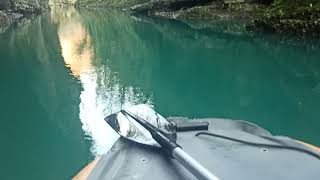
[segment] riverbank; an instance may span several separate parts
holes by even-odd
[[[300,35],[316,36],[320,36],[320,2],[315,1],[315,3],[311,0],[291,2],[288,2],[288,0],[278,0],[270,6],[265,9],[261,15],[254,20],[254,24],[256,28],[262,30],[266,30],[283,34],[291,33],[290,34],[301,36]]]
[[[136,14],[141,15],[139,14],[173,19],[184,22],[196,28],[205,28],[226,22],[235,22],[240,25],[236,27],[231,27],[231,29],[236,29],[238,34],[239,29],[250,32],[269,32],[288,35],[301,36],[307,35],[318,36],[320,33],[320,3],[316,0],[231,0],[165,0],[159,1],[137,0],[125,0],[121,1],[109,0],[103,0],[98,2],[94,0],[78,0],[76,5],[80,7],[103,7],[108,6],[124,8]]]
[[[74,4],[79,7],[92,8],[97,8],[112,7],[124,9],[138,15],[145,15],[178,20],[198,29],[210,28],[218,26],[225,31],[235,34],[241,34],[251,32],[268,32],[282,34],[289,36],[320,36],[320,3],[316,0],[293,0],[295,1],[287,0],[199,0],[163,0],[159,1],[141,0],[79,0],[75,2],[72,0],[66,0],[65,3]],[[0,32],[4,32],[12,23],[22,18],[31,14],[38,14],[49,9],[49,0],[5,0],[0,3]],[[54,0],[53,3],[62,3]]]
[[[221,1],[205,2],[200,3],[194,2],[193,4],[187,1],[189,3],[166,2],[167,3],[151,2],[129,8],[136,13],[141,13],[175,19],[190,24],[200,24],[197,22],[206,22],[209,26],[218,22],[225,21],[233,21],[238,22],[249,31],[261,32],[259,31],[284,34],[289,35],[307,35],[318,36],[320,32],[320,3],[312,4],[314,3],[305,1],[300,3],[298,2],[295,3],[281,0],[277,0],[272,2],[249,0],[225,0]]]
[[[2,0],[0,3],[0,33],[4,32],[12,23],[18,21],[18,20],[31,15],[36,14],[40,14],[50,9],[49,6],[49,0]]]

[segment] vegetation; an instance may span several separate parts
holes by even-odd
[[[320,29],[320,1],[316,0],[276,0],[264,10],[262,16],[255,20],[255,25],[259,28],[267,29],[273,31],[283,33],[289,33],[297,35],[309,34],[312,35],[319,35]]]

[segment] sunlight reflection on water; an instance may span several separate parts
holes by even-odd
[[[95,61],[103,61],[100,59],[95,57],[93,44],[90,35],[81,21],[81,16],[77,13],[73,7],[69,7],[67,10],[55,9],[52,10],[53,21],[58,24],[58,33],[61,50],[66,66],[70,69],[73,76],[80,80],[83,89],[80,95],[80,119],[83,125],[82,127],[85,133],[91,139],[93,144],[90,151],[95,155],[104,154],[111,148],[114,142],[118,139],[119,135],[104,121],[104,117],[113,113],[117,112],[123,108],[144,102],[146,98],[148,103],[151,107],[151,100],[145,97],[139,90],[132,87],[123,87],[118,81],[116,77],[111,75],[110,69],[106,66],[95,67],[92,62]]]

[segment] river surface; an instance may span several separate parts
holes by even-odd
[[[109,10],[89,11],[77,11],[73,8],[61,9],[54,8],[50,14],[39,16],[15,25],[0,35],[0,108],[1,114],[0,139],[1,179],[69,179],[96,155],[106,153],[118,136],[102,121],[104,117],[126,106],[141,103],[147,103],[165,117],[178,116],[193,118],[214,117],[245,120],[256,123],[275,134],[288,136],[320,146],[320,57],[319,44],[281,41],[270,35],[252,35],[231,32],[228,28],[224,30],[220,27],[210,30],[195,29],[185,24],[172,21],[142,17],[133,17],[121,12]]]

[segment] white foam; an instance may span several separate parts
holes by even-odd
[[[91,152],[95,155],[100,155],[108,152],[114,143],[119,137],[119,136],[104,120],[105,117],[111,114],[119,111],[124,108],[129,107],[133,105],[141,103],[141,99],[145,99],[142,93],[137,93],[133,87],[120,87],[119,82],[118,84],[114,78],[107,77],[109,75],[107,67],[98,71],[93,69],[89,72],[81,74],[80,78],[83,88],[80,97],[81,102],[80,105],[80,119],[83,125],[83,129],[85,133],[89,136],[93,143],[91,148]],[[151,100],[149,99],[147,104],[151,104]]]

